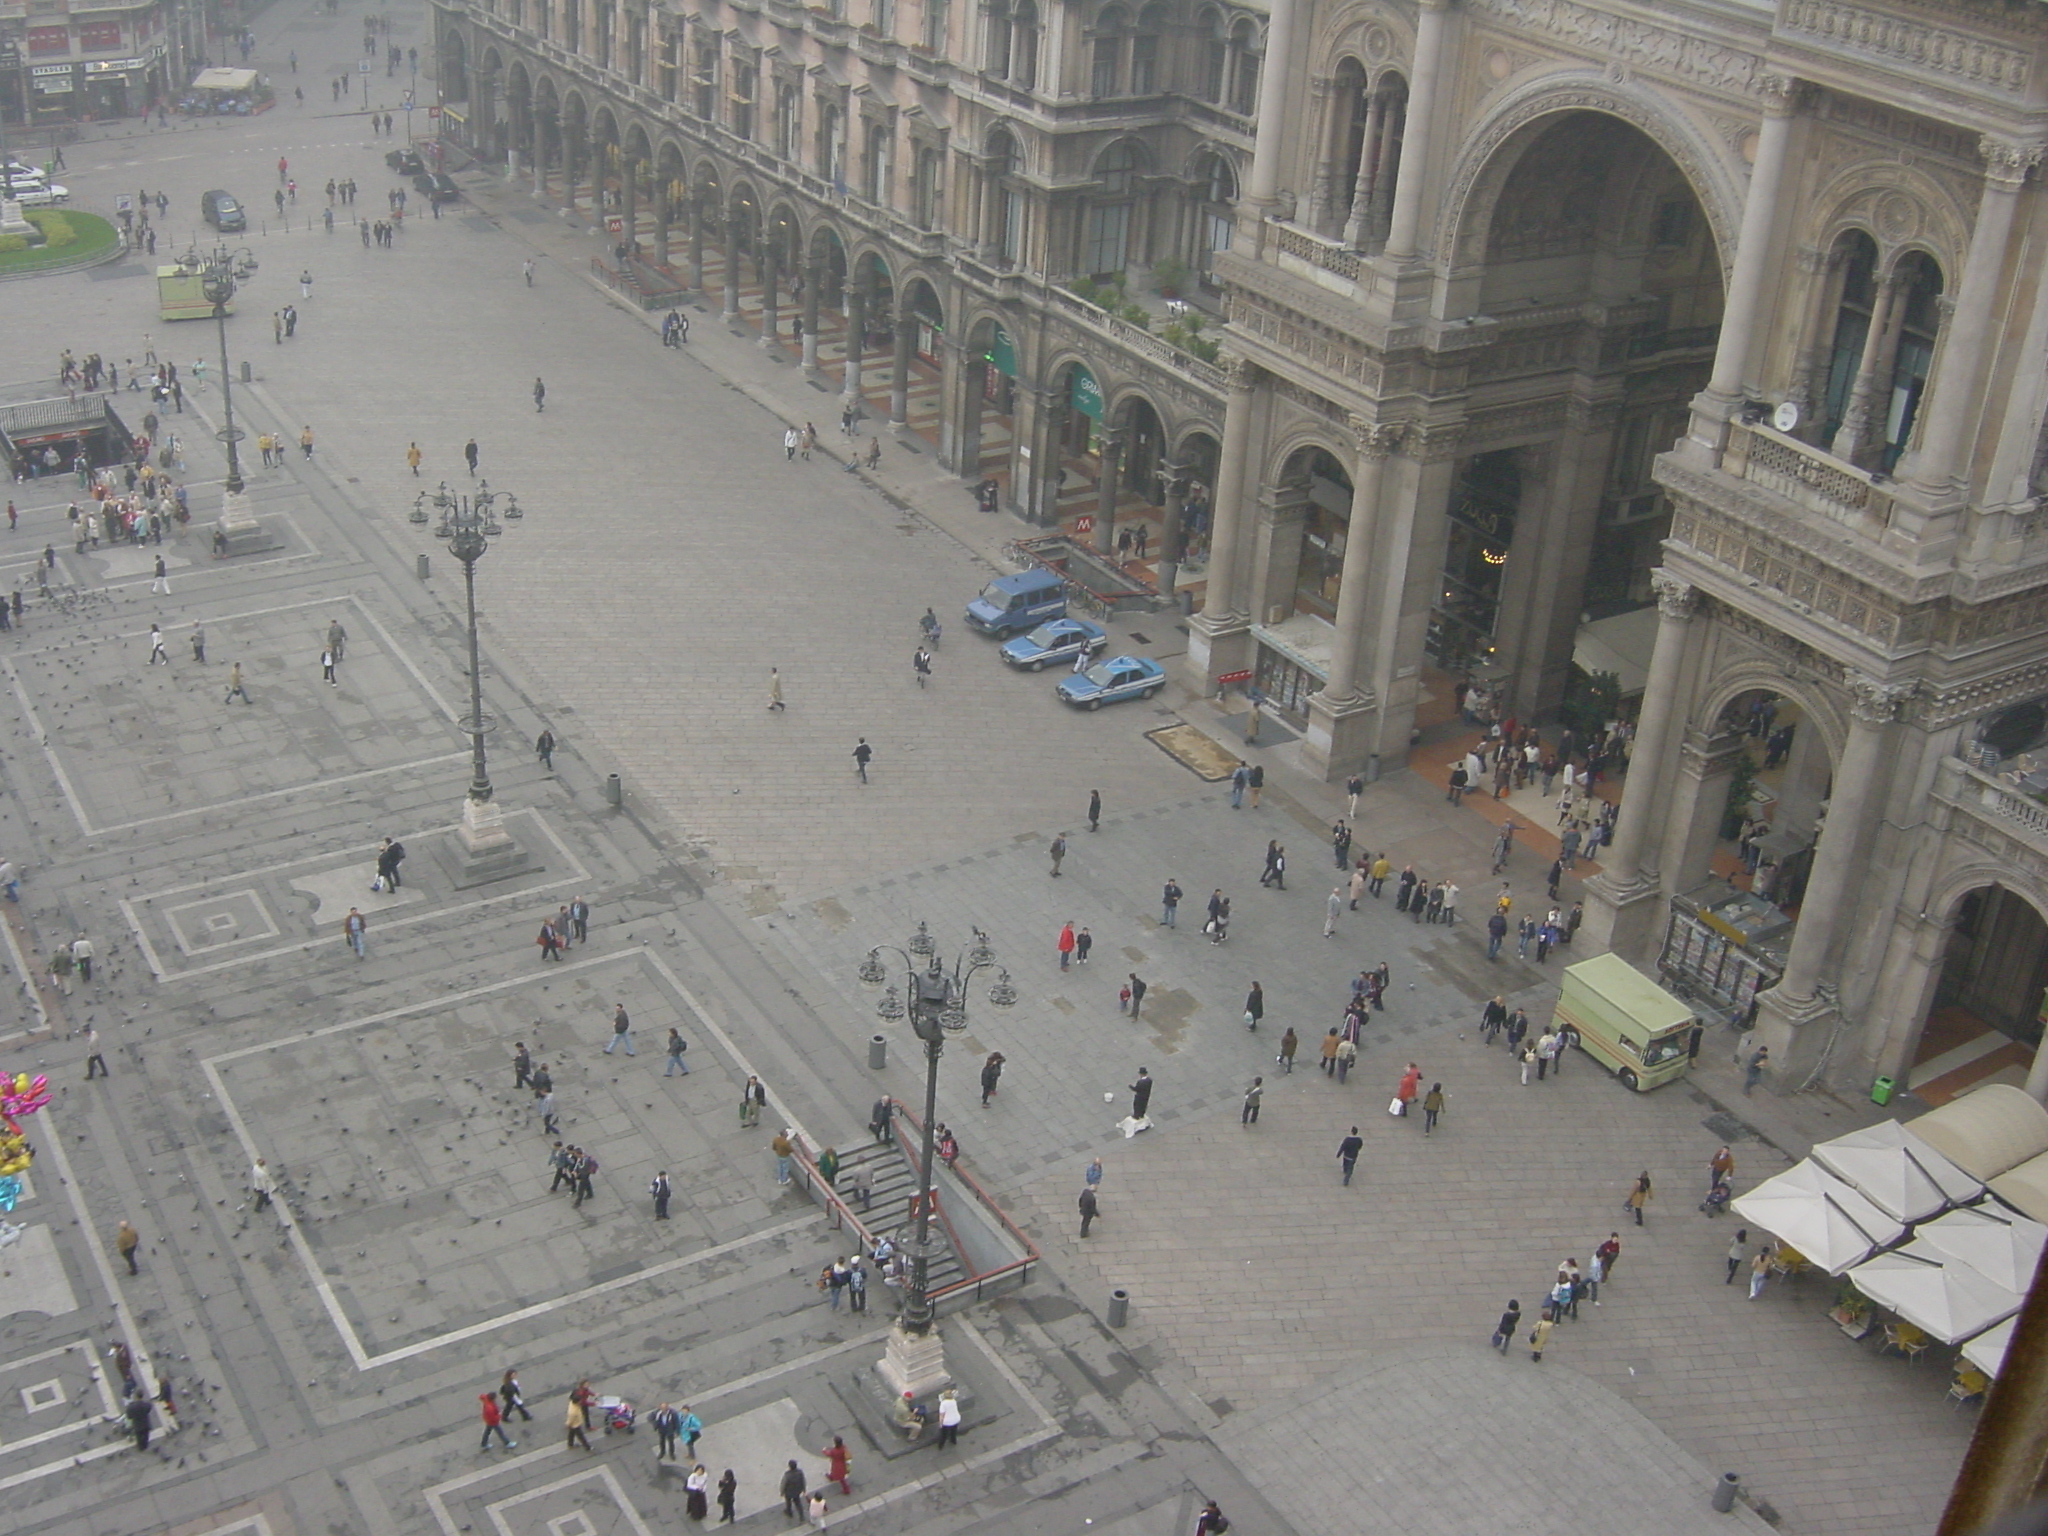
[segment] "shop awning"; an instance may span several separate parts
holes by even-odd
[[[1983,1185],[1898,1122],[1888,1120],[1812,1147],[1812,1159],[1857,1189],[1891,1217],[1904,1222],[1921,1221],[1983,1195]]]
[[[257,82],[257,72],[253,70],[222,67],[210,67],[199,72],[192,81],[192,89],[206,91],[231,92],[244,92],[253,90]]]
[[[1987,1084],[1909,1122],[1913,1132],[1973,1177],[1987,1182],[2048,1151],[2048,1110],[2018,1087],[2005,1084]]]
[[[2005,1289],[2024,1294],[2031,1285],[2044,1244],[2048,1242],[2048,1226],[2003,1208],[1989,1201],[1984,1206],[1960,1209],[1915,1228],[1914,1250],[1926,1246],[1945,1262],[1966,1264]]]
[[[2009,1318],[1963,1344],[1961,1351],[1963,1358],[1992,1378],[1997,1378],[2016,1326],[2016,1318]]]
[[[1952,1345],[2018,1313],[2023,1295],[2009,1291],[1966,1265],[1940,1263],[1924,1252],[1924,1245],[1916,1242],[1908,1250],[1882,1254],[1850,1270],[1847,1277],[1863,1294],[1937,1340]]]
[[[1775,1236],[1829,1274],[1839,1274],[1902,1237],[1906,1229],[1847,1184],[1807,1159],[1732,1201],[1733,1209],[1746,1221]]]

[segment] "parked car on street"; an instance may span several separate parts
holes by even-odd
[[[971,627],[983,633],[1000,636],[1028,630],[1045,621],[1063,617],[1066,610],[1065,580],[1056,572],[1041,566],[991,580],[977,597],[965,606],[965,620]]]
[[[41,170],[11,162],[5,167],[6,195],[26,207],[56,206],[65,202],[69,195],[67,187],[50,182]]]
[[[1050,621],[1002,645],[1000,653],[1006,663],[1024,670],[1037,671],[1058,663],[1070,664],[1080,655],[1094,656],[1107,647],[1108,635],[1101,627],[1083,620],[1064,618]]]
[[[200,198],[202,218],[219,232],[244,232],[248,226],[246,212],[237,199],[224,190],[215,189],[204,192]]]
[[[410,176],[419,174],[425,170],[425,165],[417,150],[409,146],[391,149],[385,156],[387,166],[401,175]]]
[[[415,190],[429,198],[433,203],[442,204],[458,200],[460,196],[460,190],[450,177],[443,173],[423,171],[412,178]]]
[[[1093,710],[1106,704],[1153,696],[1166,686],[1165,672],[1157,662],[1144,657],[1120,656],[1096,664],[1085,671],[1065,678],[1056,686],[1056,694],[1064,703]]]

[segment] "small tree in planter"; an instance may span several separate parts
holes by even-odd
[[[1152,285],[1157,293],[1167,299],[1178,299],[1188,289],[1191,273],[1186,263],[1177,257],[1167,256],[1153,262],[1150,271]]]

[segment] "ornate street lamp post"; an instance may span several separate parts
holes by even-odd
[[[416,499],[413,522],[427,522],[426,505],[432,505],[440,514],[435,532],[464,569],[471,709],[462,727],[471,738],[472,778],[465,801],[459,837],[464,849],[464,863],[456,882],[460,887],[485,883],[528,870],[530,863],[504,826],[488,774],[485,737],[495,724],[483,711],[475,586],[475,566],[504,527],[497,521],[496,503],[506,501],[505,518],[512,521],[523,516],[513,495],[492,492],[485,480],[474,494],[453,493],[443,481],[432,495],[422,492]]]
[[[883,953],[895,954],[904,964],[905,984],[901,998],[892,987],[877,1008],[882,1018],[897,1019],[908,1013],[912,1028],[925,1047],[926,1080],[916,1222],[912,1238],[905,1245],[913,1268],[903,1311],[879,1369],[894,1392],[925,1394],[947,1380],[929,1289],[938,1071],[946,1036],[966,1030],[968,989],[977,973],[997,965],[985,933],[974,928],[974,942],[959,954],[949,970],[937,952],[937,945],[922,922],[905,947],[879,946],[871,950],[858,971],[862,982],[879,986],[889,974]],[[999,970],[997,981],[989,988],[988,1000],[997,1007],[1013,1006],[1018,996],[1006,970]]]
[[[181,273],[199,278],[203,295],[211,303],[216,321],[220,360],[219,373],[223,396],[224,424],[215,436],[225,445],[228,466],[222,514],[216,525],[214,545],[217,554],[240,554],[268,548],[273,544],[250,509],[239,461],[238,444],[244,434],[235,426],[225,320],[239,285],[253,277],[260,263],[246,247],[232,252],[223,242],[204,255],[194,246],[176,261]]]

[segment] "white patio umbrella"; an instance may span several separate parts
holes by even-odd
[[[1955,1210],[1934,1221],[1916,1226],[1914,1250],[1924,1246],[1946,1263],[1963,1263],[2007,1290],[2023,1293],[2030,1287],[2044,1244],[2048,1242],[2048,1226],[1989,1202],[1982,1207]]]
[[[1848,1271],[1848,1278],[1862,1293],[1940,1342],[1953,1344],[2016,1314],[2024,1297],[1998,1285],[1964,1264],[1944,1264],[1908,1251],[1880,1254]]]
[[[1964,1358],[1994,1380],[1999,1373],[2016,1325],[2016,1318],[2008,1318],[1963,1344],[1961,1352]]]
[[[1866,1196],[1871,1202],[1897,1220],[1911,1223],[1929,1218],[1949,1207],[1979,1198],[1984,1186],[1899,1122],[1887,1120],[1812,1147],[1812,1159]]]
[[[1809,1160],[1804,1160],[1731,1202],[1734,1210],[1747,1222],[1775,1236],[1828,1273],[1837,1275],[1903,1236],[1906,1229],[1850,1186]]]

